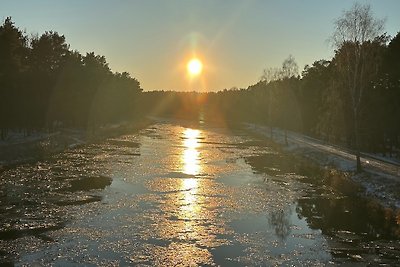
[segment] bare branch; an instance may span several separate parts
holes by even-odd
[[[372,41],[378,36],[382,35],[384,29],[385,19],[380,19],[374,18],[370,4],[363,5],[359,3],[355,3],[351,9],[347,11],[343,11],[343,15],[334,22],[335,30],[332,37],[333,45],[338,48],[342,46],[345,42],[351,42],[361,44],[368,41]]]

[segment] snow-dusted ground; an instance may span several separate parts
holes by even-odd
[[[51,136],[56,134],[56,133],[36,132],[33,133],[27,136],[23,132],[19,131],[10,131],[5,139],[6,140],[0,140],[0,148],[6,146],[16,144],[26,143],[38,141],[43,140]]]
[[[126,132],[143,128],[151,122],[148,120],[142,120],[135,123],[124,121],[120,122],[120,123],[108,124],[98,128],[95,132],[84,129],[66,128],[61,128],[56,131],[51,133],[44,132],[35,132],[28,136],[24,136],[24,134],[20,132],[15,132],[11,131],[7,137],[6,140],[0,141],[0,170],[5,166],[21,163],[36,159],[65,150],[65,149],[70,148],[84,144],[88,142],[93,142],[112,136],[122,134]]]
[[[5,140],[0,141],[0,169],[4,166],[21,163],[28,161],[37,159],[46,155],[62,151],[67,148],[86,143],[85,142],[85,131],[69,129],[61,129],[53,133],[41,132],[35,132],[28,136],[24,136],[24,134],[19,132],[10,132]]]
[[[353,173],[352,178],[364,187],[368,195],[376,198],[382,202],[385,206],[394,207],[400,210],[400,163],[398,159],[392,158],[387,158],[372,154],[362,153],[361,160],[364,172],[360,174],[355,174],[356,166],[355,156],[352,151],[341,147],[325,143],[323,141],[306,136],[298,133],[287,131],[287,135],[288,145],[285,144],[285,134],[283,130],[273,128],[273,141],[282,145],[285,151],[303,156],[309,158],[323,166],[332,167],[345,172]],[[248,123],[244,124],[249,131],[265,136],[270,139],[270,128],[268,127]]]

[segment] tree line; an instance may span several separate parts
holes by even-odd
[[[306,65],[300,75],[294,58],[290,56],[284,60],[281,67],[265,69],[259,82],[244,89],[232,88],[217,92],[201,93],[153,92],[145,94],[150,112],[196,119],[200,118],[221,123],[244,122],[251,122],[279,128],[301,132],[327,141],[354,149],[357,160],[357,168],[361,171],[360,151],[391,153],[400,147],[400,33],[391,39],[383,32],[384,21],[373,16],[370,6],[355,3],[350,10],[344,12],[334,23],[335,29],[331,39],[335,50],[333,58],[329,60],[322,59],[316,61],[311,65]]]
[[[348,49],[352,50],[351,44],[345,43],[335,51],[334,57],[330,60],[321,59],[316,61],[311,65],[306,65],[300,75],[294,58],[290,56],[284,60],[281,67],[265,69],[258,83],[242,89],[236,88],[227,89],[216,92],[187,92],[161,91],[145,92],[142,97],[143,105],[147,107],[145,113],[158,116],[167,116],[193,120],[203,120],[210,123],[227,124],[242,122],[250,122],[303,133],[333,143],[355,148],[356,134],[354,122],[354,115],[351,91],[345,86],[351,77],[343,77],[342,71],[347,74],[346,58],[349,53]],[[387,36],[380,36],[365,45],[370,49],[371,56],[366,56],[362,59],[372,68],[374,73],[365,74],[369,80],[363,84],[363,90],[358,112],[357,132],[360,150],[374,152],[389,152],[395,148],[399,148],[400,124],[400,33],[389,41]]]
[[[93,52],[83,55],[76,51],[71,50],[64,36],[52,31],[47,31],[41,35],[35,35],[29,36],[15,26],[11,18],[7,17],[0,27],[0,138],[5,139],[10,130],[22,131],[27,134],[39,130],[50,130],[55,127],[77,127],[95,130],[100,125],[119,121],[134,119],[138,114],[138,99],[142,90],[138,81],[126,72],[120,73],[111,71],[104,56],[97,55]]]

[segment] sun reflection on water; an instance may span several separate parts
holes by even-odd
[[[209,136],[200,130],[179,128],[178,137],[179,146],[174,146],[172,153],[174,157],[173,168],[173,174],[179,173],[178,177],[169,177],[169,179],[159,178],[158,182],[154,182],[152,186],[158,187],[160,191],[169,193],[165,194],[160,207],[165,215],[155,222],[156,232],[161,239],[172,241],[164,251],[155,251],[155,257],[163,263],[162,266],[176,266],[182,264],[186,266],[209,266],[213,265],[211,249],[219,246],[228,244],[228,240],[216,238],[216,235],[226,233],[221,221],[217,222],[216,214],[219,203],[219,197],[209,197],[213,186],[214,181],[208,177],[204,177],[205,172],[208,172],[207,165],[203,165],[202,157],[209,156],[202,146],[199,140]],[[153,236],[153,231],[148,235]]]
[[[181,199],[180,215],[185,219],[185,224],[183,227],[184,239],[188,238],[187,234],[190,233],[189,236],[196,235],[194,219],[195,221],[198,216],[200,207],[198,201],[197,196],[197,192],[199,188],[199,179],[195,178],[187,178],[182,180],[181,185],[182,194]],[[200,152],[197,150],[200,145],[198,139],[200,134],[199,130],[190,129],[186,129],[183,134],[184,134],[184,143],[183,141],[184,150],[182,155],[183,169],[183,173],[190,175],[198,175],[201,169],[200,166]]]
[[[220,190],[214,179],[215,169],[206,164],[203,160],[212,157],[206,144],[199,141],[210,138],[208,131],[177,127],[173,133],[174,139],[172,145],[168,147],[171,158],[168,167],[172,172],[167,178],[163,177],[156,178],[147,183],[151,190],[163,193],[150,198],[154,202],[159,204],[151,228],[145,226],[146,238],[153,241],[161,240],[170,245],[164,246],[154,246],[155,250],[150,250],[161,266],[214,266],[212,250],[223,245],[227,245],[231,242],[223,237],[227,234],[223,217],[218,216],[221,204],[225,200],[224,196],[220,196],[215,190]]]
[[[185,149],[182,156],[183,167],[183,171],[185,174],[192,175],[198,175],[201,170],[199,157],[200,159],[200,154],[198,150],[197,149],[200,145],[198,141],[198,138],[200,134],[199,130],[190,129],[186,129],[184,132],[184,144]]]
[[[181,215],[187,219],[193,219],[198,211],[199,207],[197,201],[198,181],[197,179],[193,178],[188,178],[190,179],[186,179],[182,180],[182,192],[183,190],[182,203],[181,210],[182,214]]]

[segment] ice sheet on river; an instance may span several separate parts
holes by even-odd
[[[399,259],[399,228],[396,215],[378,205],[358,197],[358,188],[346,177],[322,170],[306,161],[302,162],[280,152],[277,148],[244,133],[215,128],[190,128],[168,124],[158,124],[135,135],[127,135],[84,147],[72,149],[41,162],[19,166],[1,173],[1,208],[16,219],[9,222],[4,216],[0,222],[3,228],[25,226],[25,218],[43,225],[57,225],[38,232],[25,232],[9,238],[0,235],[0,261],[22,265],[28,263],[56,266],[74,265],[78,264],[107,266],[118,265],[167,266],[220,265],[224,266],[273,265],[322,266],[335,262],[392,263]],[[88,198],[94,201],[71,203]]]

